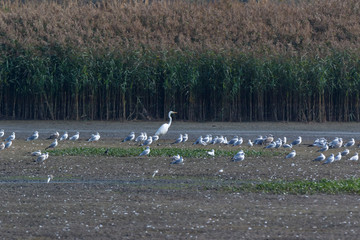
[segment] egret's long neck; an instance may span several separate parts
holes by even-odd
[[[170,119],[168,125],[169,123],[169,128],[171,126],[172,120],[171,114],[170,112],[168,116],[169,118]]]

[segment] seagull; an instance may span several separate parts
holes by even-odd
[[[329,145],[329,148],[340,148],[342,146],[343,142],[342,138],[340,138],[336,137]]]
[[[5,149],[10,148],[11,144],[12,146],[12,141],[11,140],[5,143]]]
[[[203,139],[201,135],[193,144],[194,145],[198,144],[202,144],[202,142],[206,144]]]
[[[59,132],[55,131],[57,132],[52,133],[49,137],[49,138],[46,139],[57,139],[59,136]]]
[[[144,143],[140,145],[143,146],[151,145],[153,141],[152,138],[152,136],[150,136],[144,141]]]
[[[342,157],[341,152],[340,152],[334,157],[334,161],[340,161]]]
[[[328,150],[329,149],[329,145],[325,142],[322,147],[322,148],[317,151],[319,152],[324,152]]]
[[[245,158],[245,152],[244,154],[243,150],[241,150],[233,156],[231,160],[234,162],[243,161]]]
[[[0,132],[0,137],[1,139],[4,135],[4,129],[1,129]]]
[[[261,136],[257,136],[259,137],[255,139],[254,142],[255,145],[262,145],[264,140],[262,136],[260,135]]]
[[[46,153],[48,152],[44,153],[39,156],[38,157],[35,161],[39,163],[41,163],[45,161],[48,157],[48,153]]]
[[[144,156],[149,155],[150,151],[150,147],[148,145],[142,153],[141,152],[139,156]]]
[[[270,144],[263,148],[269,149],[277,147],[276,146],[276,142],[271,142]]]
[[[152,176],[153,179],[155,176],[159,171],[159,169],[155,170]]]
[[[98,141],[100,138],[100,134],[97,132],[96,134],[92,134],[90,138],[89,137],[88,142]]]
[[[182,142],[186,142],[188,139],[188,135],[186,132],[183,136],[183,138]]]
[[[70,137],[69,140],[71,141],[75,141],[79,139],[79,132],[76,132],[76,134]]]
[[[334,162],[335,156],[334,158],[334,154],[331,154],[326,160],[323,164],[328,164]]]
[[[350,150],[348,149],[346,149],[340,153],[342,154],[340,155],[344,156],[348,155],[350,152]]]
[[[66,130],[63,135],[60,137],[59,141],[62,141],[67,139],[68,137],[68,133]]]
[[[30,141],[38,139],[39,135],[38,131],[34,131],[34,132],[31,136],[26,139],[26,141]]]
[[[135,134],[136,133],[132,132],[121,142],[133,141],[135,138]]]
[[[302,140],[302,137],[300,136],[290,144],[292,144],[292,146],[295,146],[301,144]]]
[[[169,164],[183,164],[184,159],[183,158],[182,156],[177,155],[172,158],[174,160]]]
[[[204,143],[206,143],[207,144],[212,142],[213,140],[212,136],[213,135],[209,134],[205,136],[206,137],[202,139]]]
[[[284,135],[282,142],[282,144],[286,144],[287,143],[287,139]]]
[[[55,148],[58,144],[58,140],[56,139],[55,138],[54,142],[53,142],[46,148],[44,149],[46,150],[50,148]]]
[[[215,156],[215,151],[213,148],[212,150],[207,152],[207,154],[211,156]]]
[[[52,175],[48,175],[48,178],[47,183],[48,183],[55,177]]]
[[[358,154],[356,151],[355,155],[348,159],[354,161],[358,161],[359,157],[358,158]]]
[[[296,155],[296,151],[295,150],[291,150],[293,151],[289,153],[285,158],[285,159],[294,158]]]
[[[269,134],[271,135],[265,137],[264,142],[265,145],[273,142],[274,138],[273,135]]]
[[[15,132],[13,132],[9,137],[5,139],[5,142],[11,141],[15,140]]]
[[[320,153],[320,156],[319,156],[312,161],[321,161],[325,160],[326,157],[325,156],[323,153]]]
[[[179,137],[175,140],[176,141],[171,144],[176,144],[182,142],[183,140],[183,136],[181,133],[179,136]]]
[[[344,146],[345,147],[351,147],[355,145],[355,141],[354,138],[351,138],[351,140],[347,142]]]
[[[250,147],[253,147],[253,143],[250,138],[249,140],[248,138],[248,143],[246,144]]]
[[[286,149],[292,149],[292,144],[283,144],[282,147]]]
[[[0,145],[0,150],[4,150],[5,148],[5,143],[3,141]]]
[[[141,132],[141,133],[135,140],[135,142],[141,142],[145,140],[146,139],[145,134],[146,133]]]
[[[238,136],[234,136],[228,143],[230,145],[231,145],[238,141],[239,140]]]
[[[155,135],[153,137],[152,135],[153,142],[154,142],[159,140],[159,136]]]
[[[233,146],[237,146],[242,144],[243,143],[243,139],[241,136],[233,145]]]
[[[33,156],[40,156],[41,154],[41,150],[38,150],[33,152],[30,154]]]
[[[175,114],[178,112],[170,111],[169,110],[168,116],[170,120],[169,119],[169,123],[165,123],[161,125],[159,129],[156,131],[155,135],[159,136],[161,135],[165,135],[168,131],[169,127],[170,128],[172,121],[172,119],[171,114]]]

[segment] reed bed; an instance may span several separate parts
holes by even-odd
[[[250,1],[246,3],[235,1],[210,2],[206,1],[96,1],[50,1],[3,1],[0,6],[0,118],[27,119],[91,119],[108,120],[155,119],[164,118],[170,109],[178,111],[177,119],[197,121],[360,121],[359,90],[359,47],[360,23],[358,19],[360,6],[356,0],[306,1]]]

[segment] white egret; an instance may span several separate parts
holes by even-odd
[[[135,134],[136,133],[132,132],[121,142],[132,141],[135,139]]]
[[[89,137],[88,142],[98,141],[100,138],[100,134],[97,132],[96,134],[92,134],[90,138]]]
[[[68,137],[68,133],[66,130],[63,135],[60,137],[59,141],[62,141],[67,139]]]
[[[75,141],[79,139],[79,132],[76,132],[76,134],[70,137],[69,140],[71,141]]]
[[[168,116],[170,120],[169,119],[169,123],[165,123],[156,131],[155,135],[159,136],[160,135],[164,135],[168,132],[170,125],[171,127],[172,119],[171,114],[175,114],[178,112],[170,111],[169,110]]]
[[[58,144],[58,140],[56,139],[55,138],[54,142],[53,142],[46,148],[44,149],[46,150],[50,148],[55,148]]]
[[[144,156],[149,155],[150,151],[150,147],[148,145],[145,150],[141,153],[140,154],[139,156]]]
[[[38,131],[35,131],[31,136],[26,139],[26,141],[30,141],[38,139],[39,135]]]
[[[291,152],[285,157],[286,159],[293,158],[296,156],[296,151],[295,150],[291,150],[293,151]]]

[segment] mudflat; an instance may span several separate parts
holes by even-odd
[[[0,151],[0,178],[2,207],[0,211],[0,229],[2,239],[54,239],[58,238],[87,239],[244,239],[357,239],[360,231],[359,194],[273,194],[258,192],[226,191],[223,187],[229,185],[234,186],[252,182],[335,179],[359,178],[359,162],[347,160],[358,150],[357,144],[350,148],[350,154],[337,162],[325,165],[311,161],[319,155],[317,147],[308,147],[317,137],[325,137],[329,140],[341,136],[345,142],[352,137],[359,140],[360,123],[309,123],[198,123],[174,122],[167,135],[151,145],[151,149],[171,148],[175,150],[192,149],[207,151],[215,149],[215,157],[185,157],[183,165],[171,165],[171,156],[132,156],[116,157],[105,154],[95,155],[57,155],[52,153],[44,163],[36,163],[30,153],[39,149],[43,151],[53,141],[46,139],[53,131],[74,133],[80,131],[79,141],[61,141],[55,149],[82,148],[145,148],[134,142],[120,143],[130,131],[153,133],[163,122],[102,122],[42,121],[1,121],[0,125],[5,131],[5,138],[15,130],[16,138],[10,148]],[[259,135],[273,134],[275,138],[287,136],[289,143],[300,135],[304,140],[302,144],[294,147],[298,155],[292,159],[284,159],[290,150],[281,148],[277,150],[266,149],[262,146],[246,147],[246,139],[254,139]],[[240,146],[217,145],[200,146],[192,144],[198,136],[207,134],[222,135],[230,138],[236,135],[244,137],[244,143]],[[231,151],[235,149],[276,152],[268,155],[248,156],[241,162],[231,162],[229,157],[216,155],[216,151]],[[189,133],[188,143],[171,144],[179,133]],[[24,140],[35,130],[39,131],[39,139],[28,142]],[[90,143],[86,141],[96,131],[102,136],[99,141]],[[342,151],[344,147],[327,150],[325,156]],[[54,177],[47,184],[48,174]]]

